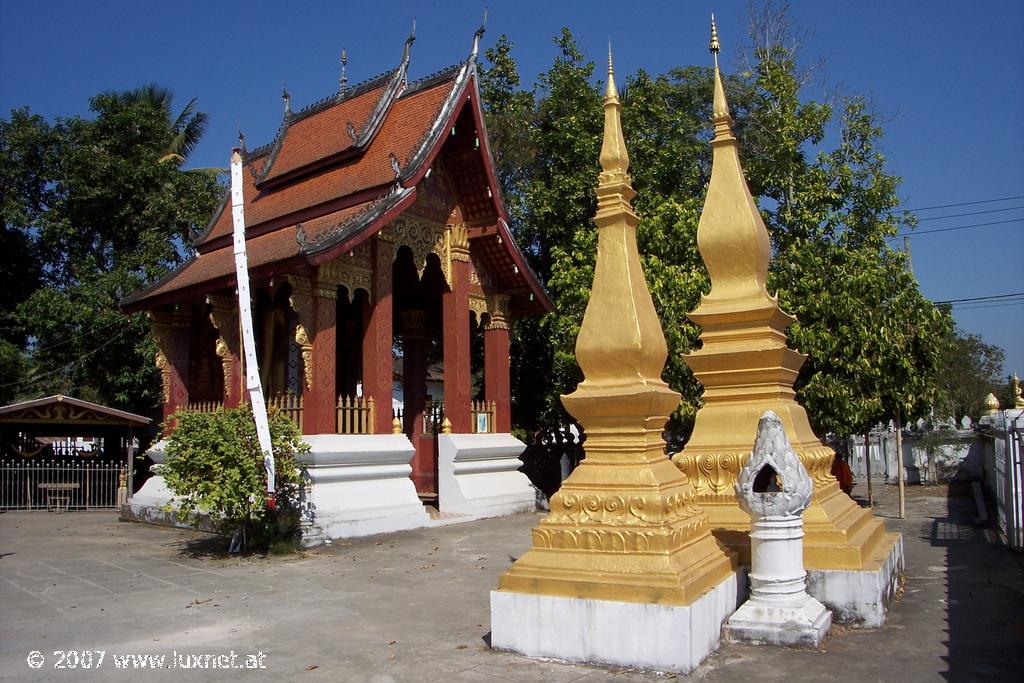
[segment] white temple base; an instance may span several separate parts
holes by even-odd
[[[309,453],[298,456],[297,460],[306,467],[310,483],[303,501],[303,516],[312,526],[306,526],[311,541],[371,535],[428,526],[430,519],[409,476],[412,470],[410,465],[415,449],[405,435],[351,435],[321,434],[302,437],[312,447]]]
[[[748,600],[728,619],[723,631],[724,637],[731,642],[742,642],[760,645],[801,646],[818,647],[830,629],[832,615],[817,599],[807,595],[799,606],[779,607]]]
[[[137,492],[128,497],[127,501],[120,509],[120,520],[168,526],[187,528],[191,526],[187,521],[179,519],[177,512],[178,507],[174,500],[174,495],[167,486],[164,478],[160,473],[160,469],[166,460],[167,439],[155,442],[145,454],[155,463],[151,468],[152,475]],[[207,520],[200,519],[199,528],[212,528]]]
[[[873,569],[857,570],[807,570],[807,592],[833,611],[834,622],[860,625],[867,627],[879,627],[885,624],[887,611],[899,587],[900,578],[904,570],[903,535],[892,533],[885,536]]]
[[[501,591],[491,591],[491,647],[498,650],[508,650],[532,657],[688,673],[697,667],[719,645],[722,624],[735,609],[737,602],[737,574],[730,573],[726,579],[688,606],[666,605],[585,599]]]
[[[468,515],[475,519],[510,515],[536,510],[536,493],[528,477],[517,470],[523,465],[519,457],[527,446],[510,434],[444,434],[438,436],[438,507],[440,512],[447,515]]]

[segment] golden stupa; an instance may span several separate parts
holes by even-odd
[[[561,397],[566,408],[582,424],[587,434],[586,457],[550,500],[551,513],[532,531],[533,546],[500,578],[499,590],[550,596],[687,606],[734,574],[736,559],[711,535],[706,515],[695,505],[695,489],[665,455],[661,430],[680,398],[661,378],[667,354],[666,342],[642,270],[636,243],[637,217],[630,202],[635,194],[627,172],[629,161],[621,127],[620,109],[609,53],[608,85],[604,100],[605,122],[596,218],[599,234],[594,283],[576,346],[576,355],[585,378],[574,393]]]
[[[736,477],[749,456],[761,414],[770,409],[780,417],[794,449],[815,482],[812,503],[804,514],[804,558],[807,569],[877,569],[888,557],[900,535],[886,533],[883,523],[842,493],[830,470],[834,453],[813,433],[804,408],[796,402],[793,386],[805,356],[787,347],[786,328],[796,319],[780,309],[776,297],[769,294],[766,285],[770,253],[769,235],[746,183],[717,60],[718,36],[713,23],[711,49],[715,56],[713,111],[714,134],[712,174],[697,233],[698,247],[711,279],[711,290],[688,317],[701,327],[702,347],[684,358],[704,388],[702,408],[698,411],[692,437],[674,461],[695,488],[699,507],[706,512],[715,536],[738,552],[743,562],[749,564],[749,515],[740,509],[735,492]]]

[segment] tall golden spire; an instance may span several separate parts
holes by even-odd
[[[882,543],[892,543],[881,523],[842,494],[829,470],[834,453],[814,435],[803,407],[796,402],[793,384],[806,357],[787,347],[786,327],[795,319],[782,311],[766,286],[770,254],[769,235],[745,180],[722,78],[716,62],[714,71],[712,173],[697,233],[697,245],[710,277],[712,287],[689,317],[702,328],[701,347],[684,358],[704,388],[703,406],[697,413],[693,432],[684,450],[673,458],[697,491],[698,504],[706,511],[717,536],[742,553],[748,552],[749,516],[739,508],[734,489],[737,475],[749,455],[761,414],[770,409],[780,417],[789,439],[815,482],[814,498],[805,515],[805,564],[812,569],[859,569],[869,562]],[[717,29],[712,22],[710,49],[717,56],[719,45]]]
[[[576,345],[576,357],[585,377],[573,393],[562,397],[563,403],[587,433],[586,458],[551,499],[551,512],[534,531],[534,546],[501,577],[500,591],[685,606],[732,574],[733,561],[710,536],[704,513],[693,506],[694,489],[664,454],[663,427],[680,398],[661,378],[667,356],[666,342],[643,274],[636,241],[638,219],[629,202],[635,193],[627,173],[629,162],[620,119],[621,106],[615,87],[611,58],[604,104],[605,122],[597,190],[598,206],[595,221],[599,230],[594,282]]]
[[[711,50],[715,55],[712,119],[714,126],[712,175],[697,234],[698,247],[712,282],[711,293],[702,299],[701,309],[739,299],[757,298],[763,306],[775,306],[775,300],[767,294],[766,283],[770,251],[769,235],[745,180],[739,156],[739,144],[732,131],[732,121],[721,74],[717,64],[719,45],[717,30],[712,16]]]

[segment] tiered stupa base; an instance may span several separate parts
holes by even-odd
[[[494,649],[515,651],[526,656],[687,673],[696,668],[719,644],[721,627],[743,597],[737,595],[737,574],[731,573],[689,605],[668,605],[542,595],[499,590],[491,592],[491,645]]]
[[[491,593],[491,646],[535,657],[682,672],[691,671],[719,645],[722,624],[745,597],[745,574],[736,572],[735,556],[726,552],[708,531],[705,515],[693,506],[694,491],[668,460],[627,462],[603,460],[597,451],[576,470],[551,501],[551,514],[533,530],[533,546],[501,578],[499,589]]]

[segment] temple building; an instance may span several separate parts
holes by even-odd
[[[487,139],[479,96],[476,65],[481,29],[466,60],[421,80],[408,81],[412,36],[406,41],[399,66],[361,84],[349,86],[343,73],[336,93],[295,112],[285,91],[284,114],[274,141],[250,151],[240,146],[245,168],[244,208],[259,369],[268,403],[291,414],[306,435],[405,435],[416,452],[411,464],[416,491],[426,500],[437,494],[437,433],[510,433],[509,325],[518,318],[542,314],[552,305],[512,239]],[[196,255],[176,271],[122,301],[125,312],[148,311],[159,346],[156,361],[162,373],[165,421],[178,409],[239,405],[244,389],[229,196],[195,242]],[[441,383],[427,393],[428,368],[441,368]],[[394,380],[401,380],[401,408],[393,410]]]

